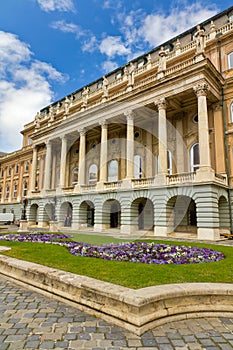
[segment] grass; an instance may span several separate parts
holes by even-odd
[[[219,262],[212,263],[185,265],[151,265],[126,262],[108,261],[100,259],[81,257],[77,257],[70,254],[66,248],[59,246],[49,244],[37,243],[28,243],[8,242],[0,241],[0,245],[13,248],[3,254],[9,256],[19,259],[33,262],[74,273],[91,277],[135,289],[156,285],[173,283],[196,282],[208,282],[233,283],[233,274],[232,270],[233,262],[233,247],[221,246],[209,244],[188,243],[169,241],[156,241],[159,243],[164,243],[186,245],[211,248],[220,251],[225,255],[225,259]],[[89,235],[74,234],[74,240],[94,244],[113,243],[126,241],[107,236]]]

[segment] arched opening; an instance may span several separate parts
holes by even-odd
[[[60,219],[64,226],[67,227],[71,227],[72,225],[73,207],[71,203],[69,202],[63,202],[60,209]]]
[[[76,167],[72,169],[72,185],[74,185],[78,183],[78,178],[79,172],[78,167]]]
[[[89,185],[95,185],[98,179],[98,169],[97,165],[93,163],[93,164],[90,165],[88,173],[88,181]]]
[[[43,213],[43,224],[49,225],[50,220],[51,221],[54,221],[55,219],[55,208],[54,204],[50,203],[47,203],[44,208]]]
[[[79,220],[81,226],[88,227],[93,227],[94,225],[94,220],[95,210],[93,202],[89,201],[85,201],[80,204]]]
[[[32,204],[30,207],[28,217],[29,225],[37,225],[38,223],[38,208],[39,208],[37,204]]]
[[[226,233],[230,232],[230,224],[229,207],[228,202],[224,196],[221,196],[219,199],[218,203],[219,213],[219,223],[220,233]]]
[[[198,170],[200,165],[199,150],[199,145],[200,144],[196,143],[190,148],[190,171],[192,172],[196,172],[196,170]]]
[[[121,223],[121,208],[120,203],[116,200],[108,200],[104,203],[102,213],[102,221],[106,228],[116,228],[120,227]]]
[[[134,158],[134,177],[135,179],[139,179],[143,177],[142,164],[142,157],[139,155],[135,155]]]
[[[114,160],[109,161],[108,166],[108,182],[113,182],[118,181],[118,161],[114,159]]]
[[[152,230],[154,226],[154,207],[152,202],[149,198],[141,197],[143,198],[139,198],[134,201],[133,202],[131,206],[131,224],[135,225],[138,230]]]
[[[172,197],[167,204],[167,224],[169,228],[169,231],[182,232],[195,232],[196,234],[197,228],[197,220],[196,205],[193,199],[187,196],[181,195]]]

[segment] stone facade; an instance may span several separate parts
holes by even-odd
[[[41,110],[32,122],[23,128],[23,146],[20,150],[0,157],[0,211],[14,211],[16,220],[20,218],[23,200],[27,198],[26,208],[27,228],[58,230],[80,230],[84,232],[90,228],[97,232],[103,232],[113,229],[117,232],[131,235],[136,232],[157,236],[167,236],[173,232],[185,232],[203,239],[216,240],[223,233],[232,232],[233,139],[233,36],[232,7],[155,49],[83,88]]]

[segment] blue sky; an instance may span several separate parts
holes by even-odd
[[[152,0],[7,0],[0,2],[0,151],[10,152],[20,148],[22,140],[19,133],[25,123],[33,120],[37,112],[42,108],[76,90],[123,64],[195,25],[233,5],[230,0],[194,0],[160,1]]]

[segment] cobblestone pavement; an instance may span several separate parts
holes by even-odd
[[[154,329],[145,333],[141,336],[137,336],[111,324],[96,318],[54,299],[48,298],[17,285],[0,275],[0,350],[10,350],[61,349],[71,350],[75,349],[98,350],[124,350],[126,349],[137,350],[228,350],[233,349],[233,319],[225,318],[196,319],[169,323]]]

